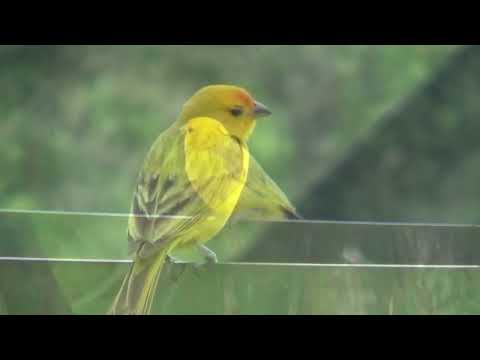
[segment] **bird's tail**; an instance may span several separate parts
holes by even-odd
[[[108,314],[113,315],[149,315],[153,301],[158,280],[167,254],[165,250],[159,253],[146,259],[136,259],[130,268],[126,276],[111,308]]]

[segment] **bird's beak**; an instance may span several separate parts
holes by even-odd
[[[254,110],[254,117],[257,118],[265,117],[271,115],[271,111],[264,105],[261,103],[257,101],[255,101]]]

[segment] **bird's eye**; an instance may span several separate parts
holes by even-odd
[[[240,116],[243,113],[243,109],[240,107],[234,107],[234,108],[230,110],[231,114],[236,117]]]

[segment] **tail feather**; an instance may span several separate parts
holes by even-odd
[[[166,258],[166,251],[146,259],[136,259],[130,268],[126,276],[111,308],[108,314],[113,315],[146,315],[150,313],[159,277]]]

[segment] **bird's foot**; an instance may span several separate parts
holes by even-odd
[[[170,255],[166,257],[169,264],[169,272],[170,278],[174,284],[175,283],[176,283],[185,272],[188,266],[188,262],[182,261]]]
[[[205,246],[204,245],[200,245],[199,248],[204,255],[205,263],[208,264],[214,264],[218,263],[218,260],[216,255],[215,252],[214,252]]]
[[[201,252],[203,254],[203,258],[202,261],[197,262],[193,264],[194,275],[195,274],[198,278],[200,274],[200,273],[204,271],[209,269],[214,264],[218,263],[218,260],[216,254],[211,250],[205,246],[203,245],[199,245],[198,248]]]

